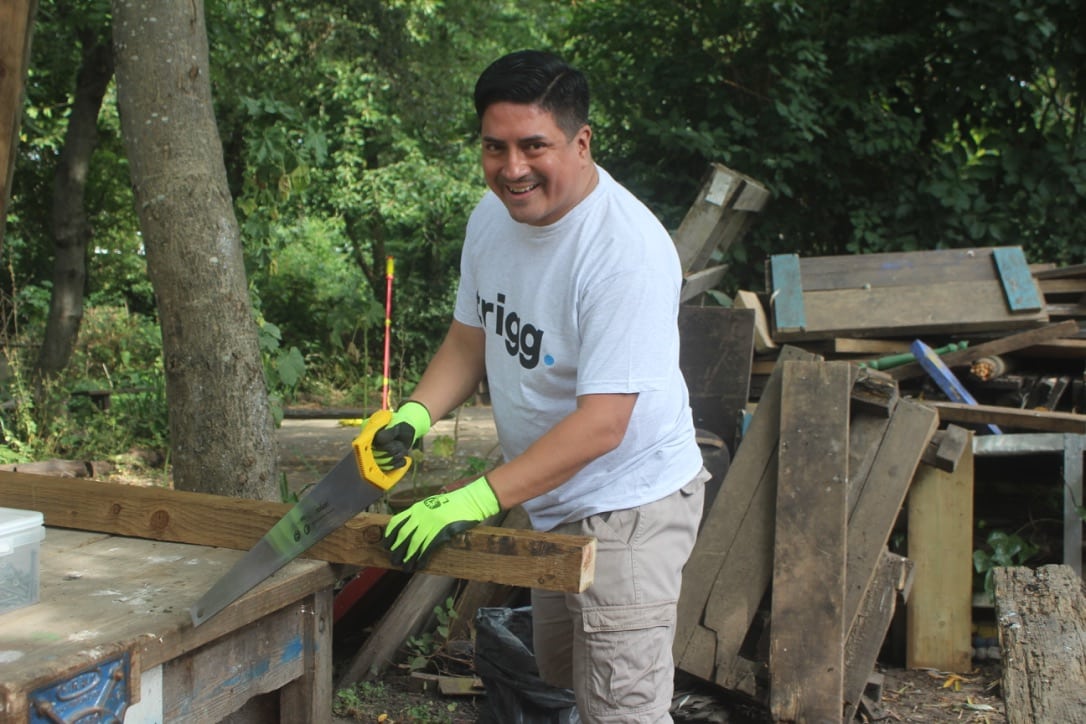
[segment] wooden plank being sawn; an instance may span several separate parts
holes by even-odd
[[[817,356],[791,346],[784,346],[763,391],[756,411],[732,461],[721,489],[704,520],[692,555],[684,569],[673,652],[677,667],[704,680],[719,682],[728,676],[771,579],[773,548],[773,519],[775,503],[781,392],[781,363],[791,360],[815,360]],[[718,671],[718,662],[726,668]]]
[[[157,488],[0,471],[0,505],[43,512],[46,526],[81,529],[132,537],[248,550],[289,510],[292,505]],[[433,555],[422,571],[430,574],[579,593],[592,584],[595,562],[595,538],[480,526],[454,538]],[[364,567],[394,568],[380,540],[389,515],[361,513],[308,550],[304,557]]]
[[[839,721],[844,695],[844,662],[845,624],[844,613],[850,393],[853,375],[847,362],[785,362],[783,371],[771,606],[771,635],[769,655],[771,713],[777,721]]]

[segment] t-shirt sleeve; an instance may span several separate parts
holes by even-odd
[[[582,345],[578,368],[577,394],[624,393],[657,391],[668,387],[678,355],[677,302],[679,280],[670,276],[671,264],[654,264],[648,259],[639,264],[629,266],[599,277],[586,291],[579,314]]]

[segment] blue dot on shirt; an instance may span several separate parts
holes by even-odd
[[[546,366],[552,366],[555,362],[553,356],[548,354],[549,355],[545,355],[543,361]]]

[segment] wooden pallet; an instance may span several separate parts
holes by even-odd
[[[1038,326],[1048,321],[1045,304],[1020,247],[977,248],[801,258],[794,254],[776,255],[767,260],[766,283],[770,291],[773,338],[778,342],[824,340],[836,337],[885,335],[889,329],[896,335],[955,334]]]

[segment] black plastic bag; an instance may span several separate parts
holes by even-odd
[[[517,608],[479,608],[476,614],[475,671],[484,683],[487,694],[486,699],[493,721],[503,724],[569,724],[577,720],[573,690],[550,686],[540,678],[532,646],[532,620],[530,607]]]

